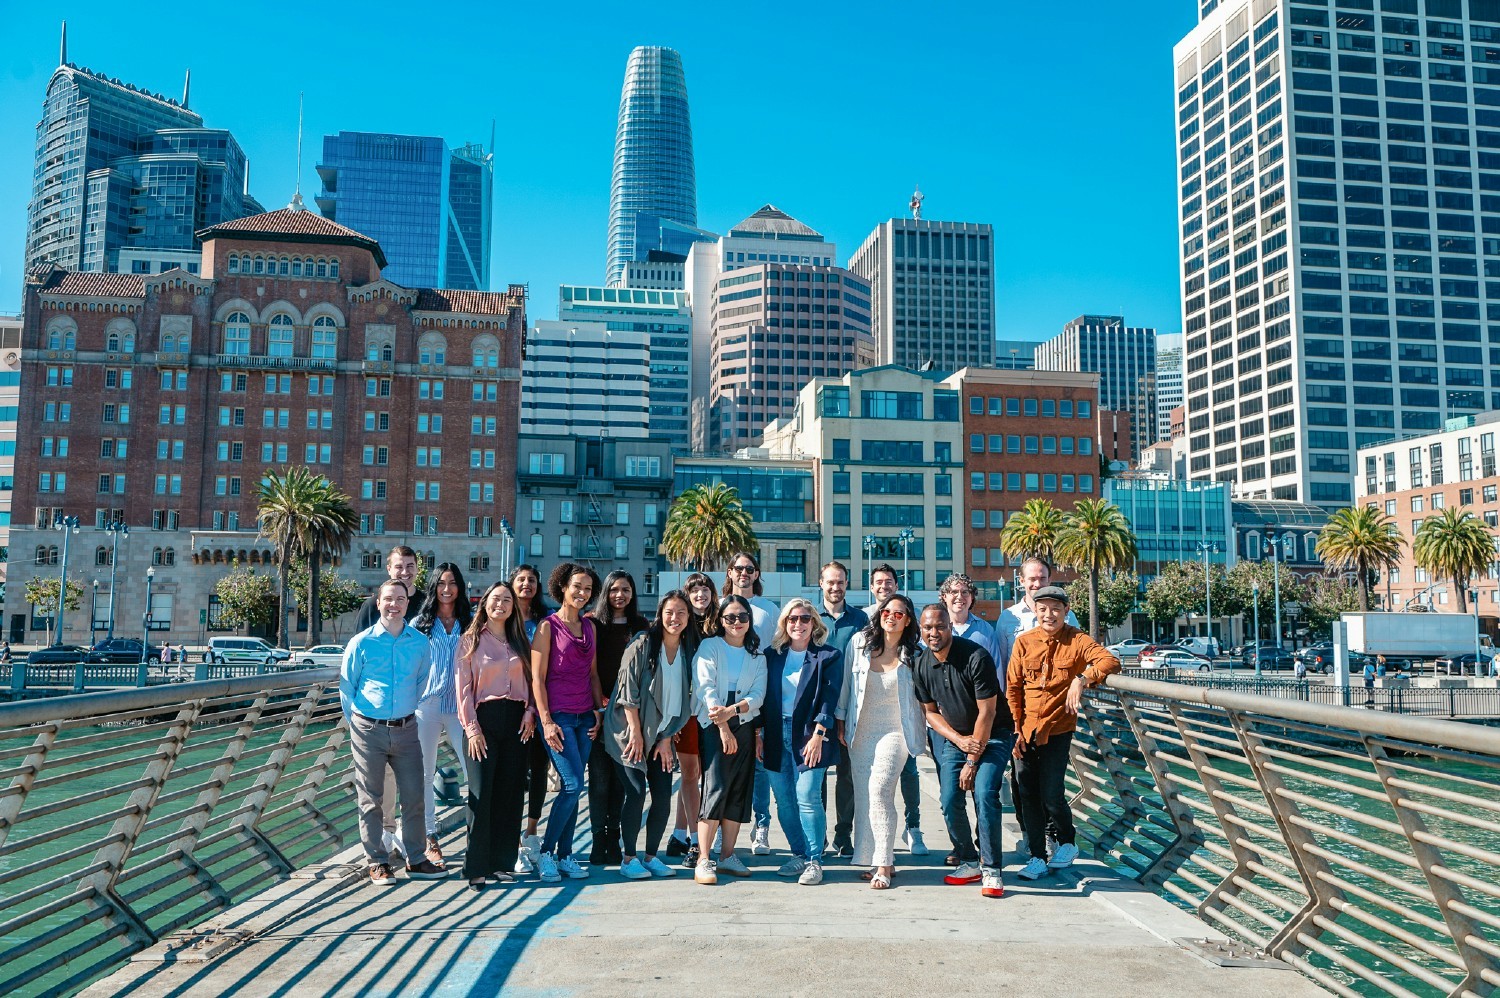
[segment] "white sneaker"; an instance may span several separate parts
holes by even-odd
[[[1021,878],[1034,881],[1046,875],[1050,871],[1046,861],[1038,857],[1032,857],[1018,873]]]
[[[552,854],[546,853],[540,855],[538,863],[538,874],[541,881],[551,883],[561,881],[561,876],[558,869],[558,862]]]
[[[903,836],[911,855],[916,856],[927,855],[929,851],[925,843],[921,830],[916,828],[907,828]]]
[[[1056,853],[1059,847],[1059,841],[1049,833],[1046,838],[1046,853],[1050,856]]]
[[[645,869],[649,872],[651,876],[661,878],[668,878],[675,877],[677,873],[676,869],[662,862],[659,857],[653,856],[646,860],[643,865]]]
[[[787,860],[778,870],[778,876],[787,877],[799,877],[808,864],[808,860],[794,856]]]
[[[761,826],[753,828],[751,839],[751,851],[753,855],[766,855],[770,853],[769,838],[769,828]]]
[[[823,879],[823,873],[821,863],[814,861],[810,861],[804,867],[798,881],[799,885],[816,885],[821,883]]]
[[[580,865],[571,855],[557,861],[557,869],[571,879],[585,879],[589,877],[589,870]]]
[[[638,857],[631,857],[619,866],[619,874],[627,879],[636,880],[648,879],[653,875]]]
[[[947,885],[957,886],[971,884],[980,880],[982,876],[982,871],[979,863],[975,861],[969,861],[960,864],[952,873],[945,876],[944,881]]]
[[[536,867],[527,853],[524,850],[519,853],[514,868],[514,873],[518,875],[528,875],[536,872]]]
[[[981,893],[983,897],[994,898],[1003,897],[1003,879],[1000,869],[995,867],[985,867],[982,874]]]
[[[1079,850],[1074,843],[1058,845],[1052,853],[1047,865],[1050,869],[1062,869],[1071,866],[1079,856]]]
[[[695,882],[704,885],[713,885],[717,883],[716,863],[712,859],[702,858],[698,862],[695,868]]]

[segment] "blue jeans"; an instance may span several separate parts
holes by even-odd
[[[556,712],[551,716],[562,732],[563,747],[560,752],[548,745],[548,753],[559,776],[561,789],[554,800],[548,819],[541,849],[542,853],[553,853],[560,859],[572,855],[580,798],[584,788],[586,764],[591,750],[591,742],[588,733],[595,723],[595,716],[592,712],[580,714]]]
[[[1001,790],[1015,735],[1007,734],[989,740],[979,760],[973,792],[978,829],[979,848],[976,852],[967,812],[967,792],[960,790],[960,774],[966,759],[965,753],[948,740],[934,733],[932,743],[936,752],[940,782],[940,801],[950,839],[961,862],[979,861],[982,866],[999,868],[1002,862],[1002,819]]]
[[[769,828],[770,822],[771,783],[772,775],[757,759],[755,770],[752,800],[753,823],[755,828]],[[773,726],[768,720],[767,731]]]
[[[826,768],[814,768],[799,773],[796,768],[796,753],[793,743],[791,718],[783,718],[781,727],[782,755],[780,771],[766,771],[770,790],[774,793],[778,820],[793,856],[821,862],[826,835],[827,817],[822,797],[826,773]],[[769,735],[775,728],[768,718],[765,732]]]

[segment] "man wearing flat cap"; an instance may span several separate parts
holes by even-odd
[[[1034,881],[1052,870],[1070,866],[1078,856],[1075,828],[1063,786],[1083,688],[1096,685],[1121,668],[1118,658],[1067,621],[1069,598],[1063,587],[1047,586],[1032,594],[1038,626],[1016,637],[1007,668],[1006,695],[1017,734],[1014,753],[1021,796],[1021,815],[1032,856],[1018,876]],[[1048,861],[1045,828],[1050,819],[1056,825],[1057,849]]]

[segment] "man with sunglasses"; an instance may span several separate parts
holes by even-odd
[[[752,624],[763,650],[770,648],[779,615],[779,607],[763,595],[758,559],[750,552],[736,552],[730,560],[725,579],[724,596],[737,595],[745,598],[751,608]],[[769,839],[771,794],[769,777],[762,765],[757,761],[752,804],[754,823],[751,833],[751,851],[753,855],[765,855],[770,853]]]
[[[849,576],[847,567],[837,561],[829,561],[820,571],[819,584],[823,594],[822,607],[819,612],[828,633],[827,645],[846,655],[851,637],[868,626],[869,620],[864,610],[849,606],[846,601]],[[854,787],[846,754],[835,765],[835,796],[836,816],[831,852],[838,857],[852,856],[852,832],[854,816]]]
[[[920,829],[920,782],[915,756],[907,760],[900,776],[900,788],[904,811],[905,829],[902,837],[912,856],[923,856],[929,852]],[[899,592],[898,577],[895,569],[889,564],[883,563],[874,567],[870,573],[871,608],[877,606],[885,599]]]

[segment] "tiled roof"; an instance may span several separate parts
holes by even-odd
[[[417,301],[413,307],[414,311],[450,312],[474,315],[505,315],[516,302],[510,293],[444,289],[418,288]]]
[[[731,234],[740,233],[775,234],[817,239],[823,238],[820,233],[771,205],[767,204],[753,214],[731,229]]]
[[[287,241],[305,242],[324,241],[363,247],[373,251],[381,268],[387,263],[377,241],[354,230],[304,208],[288,207],[214,225],[198,232],[197,236],[201,240],[222,236],[247,236],[288,237]]]
[[[140,275],[85,272],[73,272],[54,269],[45,277],[38,291],[48,294],[111,297],[145,297],[144,278]]]

